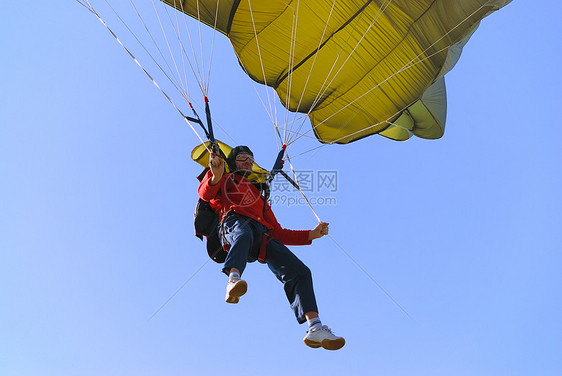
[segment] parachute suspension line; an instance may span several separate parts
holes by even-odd
[[[218,17],[220,0],[217,0],[216,5],[215,19],[213,27],[211,46],[210,53],[208,71],[207,81],[207,85],[205,89],[205,95],[208,95],[211,73],[211,68],[213,59],[214,47],[216,33],[216,29]]]
[[[331,8],[328,17],[325,24],[324,29],[319,41],[318,46],[315,51],[313,60],[311,66],[307,75],[303,89],[297,105],[293,120],[293,122],[296,122],[296,117],[301,105],[310,79],[315,66],[316,61],[318,57],[318,52],[321,47],[329,25],[334,9],[337,0],[333,0]],[[306,118],[303,119],[294,134],[299,134],[302,128],[306,122]],[[289,144],[294,141],[288,141]]]
[[[385,120],[371,125],[367,127],[339,138],[330,142],[329,144],[333,144],[338,142],[339,141],[344,139],[355,135],[370,129],[378,126],[385,123],[390,125],[393,123],[388,120],[396,117],[402,112],[418,100],[414,100],[416,101],[410,103],[390,116]],[[402,127],[400,128],[407,130],[406,128]],[[359,99],[361,98],[356,98]]]
[[[177,288],[161,306],[149,317],[148,321],[152,320],[156,315],[180,293],[183,288],[185,288],[192,279],[200,273],[211,260],[211,258],[207,257],[205,262],[186,279],[181,286]],[[245,221],[246,224],[251,220],[248,217]]]
[[[280,173],[297,189],[298,189],[308,206],[319,223],[322,222],[318,214],[310,202],[310,201],[300,186],[296,172],[289,156],[285,149],[287,145],[283,145],[282,149],[279,153],[275,164],[271,174],[271,181],[276,173]],[[414,319],[399,302],[364,268],[336,241],[334,237],[328,234],[329,237],[343,254],[344,253],[376,286],[392,301],[392,303],[396,306],[409,318],[414,321]],[[281,169],[283,164],[282,161],[283,153],[285,153],[286,158],[290,166],[291,171],[294,178],[294,181]]]
[[[180,26],[180,22],[178,14],[180,12],[175,12],[175,26],[176,24],[175,30],[176,36],[178,40],[178,44],[181,52],[180,51],[181,61],[183,70],[183,77],[184,81],[186,84],[186,88],[188,88],[188,82],[186,62],[185,52],[182,40],[182,35]],[[174,0],[174,6],[176,5],[176,1]],[[186,102],[190,103],[189,98]],[[170,20],[170,16],[168,12],[168,17]],[[184,19],[185,21],[185,16]],[[172,22],[171,23],[173,26]]]
[[[373,18],[373,19],[361,37],[357,42],[350,53],[344,61],[338,70],[333,76],[330,81],[331,82],[326,83],[330,77],[331,74],[336,65],[340,55],[338,53],[338,57],[327,75],[325,80],[320,89],[307,114],[308,116],[313,111],[332,83],[338,76],[339,74],[355,52],[364,38],[365,38],[370,29],[375,25],[379,18],[393,2],[392,0],[389,0],[384,3],[381,6]],[[342,44],[342,48],[339,52],[343,51],[343,46],[347,45],[347,40],[346,43]],[[347,39],[351,38],[351,33]]]
[[[328,143],[324,143],[316,147],[309,149],[294,156],[294,158],[299,157],[301,156],[322,148],[326,146],[337,142],[342,139],[347,137],[352,136],[363,131],[377,126],[384,123],[393,124],[393,123],[387,120],[376,123],[368,127],[361,130],[340,138]],[[394,117],[401,113],[404,109],[401,109],[389,117],[389,119]],[[411,103],[404,108],[406,108],[413,104],[415,102]],[[404,127],[400,127],[400,128],[408,130]]]
[[[133,1],[129,0],[130,4],[134,10],[157,51],[167,67],[169,72],[166,76],[174,83],[174,85],[180,94],[185,97],[184,92],[180,87],[182,82],[178,82],[174,79],[174,75],[172,70],[155,40],[152,34],[148,28],[143,18],[136,7]],[[152,57],[152,55],[144,45],[133,31],[129,28],[128,24],[124,21],[107,0],[104,2],[112,9],[114,13],[142,47],[145,51],[152,59],[155,64],[159,65],[155,58]]]
[[[179,20],[177,23],[176,33],[182,52],[182,61],[184,58],[187,60],[193,74],[204,97],[208,96],[209,92],[211,69],[211,65],[214,49],[216,31],[214,28],[210,52],[210,56],[208,70],[208,75],[205,74],[205,65],[202,36],[199,6],[199,1],[197,1],[198,25],[200,53],[201,64],[199,64],[195,50],[193,41],[187,21],[187,17],[183,15],[184,27],[187,32],[193,58],[195,62],[195,68],[184,46],[183,40],[181,37],[181,30],[179,26]],[[179,7],[184,15],[185,14],[183,2],[179,1]],[[178,9],[177,1],[174,0],[174,7]],[[216,14],[218,14],[218,0],[217,1],[217,9]],[[167,13],[169,14],[168,8],[164,7]],[[178,19],[178,12],[176,12],[176,19]],[[184,74],[186,74],[186,81],[187,79],[187,75],[184,68]],[[216,19],[214,25],[216,28]]]
[[[143,66],[133,53],[126,46],[95,9],[89,0],[75,0],[81,5],[94,14],[126,52],[160,91],[168,101],[178,112],[187,123],[201,143],[206,147],[209,152],[211,151],[195,128],[192,123],[196,123],[200,125],[204,132],[206,137],[213,143],[215,143],[209,106],[209,102],[207,96],[204,97],[205,101],[205,109],[208,129],[206,129],[192,105],[187,88],[187,78],[185,81],[186,85],[184,86],[181,79],[176,81],[171,68],[155,40],[154,36],[151,32],[142,16],[132,0],[129,0],[130,4],[156,48],[161,58],[166,65],[170,73],[167,73],[155,58],[119,14],[111,5],[108,0],[104,0],[107,5],[115,15],[164,75],[176,89],[185,100],[193,112],[195,117],[186,116],[180,108],[176,105],[172,99],[149,72]],[[152,5],[156,14],[158,21],[174,63],[178,76],[180,75],[178,66],[175,59],[160,16],[153,0]],[[169,13],[165,7],[171,25],[175,32],[184,55],[188,60],[195,77],[197,75],[181,41],[179,22],[175,25]],[[199,85],[202,91],[209,86]],[[186,22],[186,27],[189,34],[189,29]],[[231,140],[233,138],[225,131]]]
[[[389,0],[383,3],[375,15],[372,21],[354,47],[349,55],[341,65],[338,71],[333,76],[332,74],[338,62],[344,47],[347,43],[342,44],[340,52],[331,67],[324,80],[316,97],[313,101],[307,114],[308,116],[312,112],[326,92],[329,88],[331,84],[338,76],[353,54],[367,34],[370,29],[375,25],[379,18],[392,3],[392,0]],[[300,135],[295,137],[295,138],[291,143],[296,141],[311,131],[311,130],[305,132],[304,134],[300,134],[302,127],[305,122],[303,121],[300,126],[297,133]],[[325,25],[325,29],[327,28],[329,20],[328,18]],[[322,40],[321,40],[317,51],[321,48]],[[312,73],[312,67],[309,73],[309,78]],[[335,5],[334,1],[331,11],[332,12]],[[329,83],[328,81],[331,75],[332,77]],[[349,34],[348,40],[352,37]],[[318,56],[315,53],[315,58]],[[365,4],[366,7],[369,4]],[[304,93],[304,89],[301,97]]]
[[[375,25],[379,18],[392,3],[392,0],[389,0],[383,3],[373,18],[370,24],[356,44],[347,58],[342,64],[337,72],[332,77],[332,74],[339,60],[342,51],[347,42],[343,44],[338,55],[327,74],[325,79],[307,114],[308,116],[312,112],[331,84],[337,77],[367,34],[370,29]],[[300,125],[293,140],[290,142],[291,144],[310,133],[313,128],[302,134],[300,133],[306,121],[304,119]],[[325,33],[336,2],[334,1],[330,12],[330,16],[326,22],[324,32]],[[312,74],[313,67],[317,57],[316,53],[308,76],[309,78]],[[316,50],[319,51],[323,42],[324,33]],[[301,101],[299,101],[299,107],[302,100],[306,86],[301,95]],[[331,75],[332,79],[328,82]],[[347,39],[351,38],[351,34]]]
[[[272,101],[269,94],[269,90],[267,90],[267,78],[265,73],[265,69],[263,65],[263,59],[261,53],[261,48],[260,48],[258,36],[255,23],[254,16],[251,4],[251,0],[248,0],[248,4],[252,23],[252,27],[254,32],[254,36],[256,41],[256,46],[262,72],[264,83],[266,87],[266,92],[269,108],[270,119],[273,113],[272,106]],[[276,119],[272,118],[275,126],[276,123]],[[248,71],[245,68],[243,69]]]
[[[296,172],[289,156],[285,149],[287,145],[285,143],[278,155],[270,176],[271,180],[273,180],[273,176],[277,173],[281,173],[300,193],[318,222],[318,224],[322,222],[318,214],[310,202],[310,201],[300,186]],[[374,283],[407,317],[413,320],[413,318],[405,309],[390,293],[386,291],[378,281],[364,268],[330,235],[328,234],[329,237],[340,250],[343,253]],[[290,167],[294,180],[294,181],[282,170],[283,162],[283,153],[285,155]],[[275,123],[274,125],[279,135],[278,127]]]
[[[169,11],[168,7],[164,6],[164,9],[166,13],[171,27],[174,31],[179,47],[183,71],[184,80],[187,88],[188,79],[187,74],[186,63],[186,59],[189,64],[195,78],[201,91],[201,85],[195,73],[190,61],[189,57],[188,57],[183,44],[179,18],[178,15],[179,12],[175,11],[175,22],[173,21]],[[175,64],[174,54],[170,53]],[[181,77],[180,71],[177,76]],[[174,7],[177,2],[174,0]],[[185,27],[187,28],[187,23],[185,23]],[[184,18],[184,23],[185,21],[185,15]],[[154,0],[153,3],[154,6]]]
[[[286,149],[287,145],[283,144],[277,156],[276,160],[267,180],[268,184],[272,182],[276,174],[279,173],[301,193],[307,204],[320,224],[321,221],[318,215],[312,206],[306,195],[300,186],[297,175],[290,160],[290,159],[286,153]],[[294,180],[283,171],[284,160],[282,159],[285,155],[289,163]]]
[[[415,101],[402,108],[404,109],[399,110],[392,115],[387,118],[389,119],[374,124],[370,126],[357,131],[345,136],[332,141],[324,143],[316,147],[307,150],[296,155],[295,158],[319,149],[324,147],[328,145],[334,144],[343,139],[365,131],[374,127],[376,127],[384,123],[386,123],[390,125],[394,125],[405,130],[409,130],[402,126],[397,125],[393,123],[388,120],[397,116],[405,109],[412,105]],[[319,124],[312,128],[314,129],[317,126],[321,124]],[[303,134],[301,137],[305,135]]]
[[[186,120],[190,120],[194,121],[200,125],[204,131],[207,138],[214,144],[216,144],[213,129],[210,111],[208,95],[210,80],[211,64],[214,48],[214,44],[216,32],[216,25],[220,0],[217,0],[217,7],[215,15],[215,22],[213,30],[213,34],[211,50],[211,55],[209,63],[209,73],[206,79],[204,74],[202,74],[197,61],[190,30],[186,20],[187,17],[183,16],[184,26],[187,32],[193,56],[194,56],[197,72],[196,72],[186,51],[181,37],[181,33],[178,18],[178,13],[176,12],[176,20],[177,27],[175,29],[182,52],[182,62],[185,57],[188,62],[194,76],[196,77],[203,78],[201,80],[197,79],[200,88],[204,97],[208,131],[204,126],[197,113],[193,107],[192,102],[188,100],[189,105],[196,117],[196,119],[186,117]],[[219,125],[221,129],[230,139],[236,143],[234,139],[224,128]],[[184,15],[185,13],[184,5],[182,1],[179,1],[179,8]],[[197,1],[198,17],[198,24],[200,25],[199,1]],[[174,0],[174,8],[178,9],[178,1]],[[201,29],[199,29],[200,45],[202,45],[201,35]],[[210,153],[211,151],[202,140],[202,142]],[[202,68],[204,73],[204,65],[202,62]],[[165,7],[166,11],[168,12],[167,8]]]
[[[280,141],[282,138],[276,125],[276,107],[273,108],[273,111],[270,107],[269,109],[264,101],[262,96],[258,90],[258,85],[255,81],[251,80],[251,83],[258,99],[259,99],[265,112],[268,116],[273,125],[274,134],[279,148],[281,147]],[[237,51],[233,47],[233,52],[234,52],[241,67],[245,74],[249,76],[250,75],[246,67],[242,63]],[[268,98],[269,101],[269,95]],[[266,89],[267,91],[267,86]]]
[[[210,55],[209,60],[208,73],[206,73],[205,64],[205,53],[203,50],[203,34],[201,30],[201,11],[199,5],[199,0],[196,1],[197,13],[197,25],[199,36],[199,51],[201,64],[200,65],[195,50],[193,41],[189,27],[186,20],[187,17],[183,16],[184,24],[186,30],[191,48],[191,52],[195,61],[195,68],[193,65],[183,45],[182,39],[179,30],[179,26],[175,30],[184,55],[187,59],[193,73],[197,80],[198,85],[204,97],[209,96],[209,89],[211,73],[211,69],[215,42],[217,16],[219,9],[219,0],[217,0],[217,5],[215,15],[215,23],[213,29],[213,36],[211,42]],[[180,9],[182,13],[186,13],[182,1],[180,1],[174,0],[174,8]],[[168,15],[169,17],[169,10],[165,8]]]
[[[267,99],[267,104],[266,104],[262,95],[259,91],[256,83],[252,81],[253,87],[265,111],[268,115],[272,123],[277,142],[279,149],[284,144],[290,144],[285,141],[289,136],[282,136],[278,125],[277,124],[277,108],[273,103],[270,94],[264,67],[262,55],[255,23],[251,0],[248,0],[249,11],[256,42],[256,47],[263,77],[265,91]],[[242,62],[236,50],[233,49],[240,63],[242,68],[247,75],[249,75],[248,69],[240,62]],[[285,132],[285,126],[284,128],[284,134]]]
[[[185,94],[179,86],[178,82],[174,79],[172,71],[157,45],[154,41],[156,49],[157,49],[168,68],[169,72],[166,72],[146,47],[140,40],[136,34],[132,31],[128,25],[111,5],[107,0],[105,0],[106,5],[111,9],[114,14],[142,48],[145,51],[152,61],[159,69],[181,95],[185,98]],[[93,7],[88,0],[86,5],[81,2],[83,0],[75,0],[80,3],[93,13],[96,17],[101,18],[101,16],[95,11]],[[103,20],[102,22],[110,31],[114,36],[114,34],[109,28]],[[146,30],[147,28],[139,14],[141,22],[144,26]],[[150,33],[148,34],[152,37]],[[122,44],[119,40],[118,42]]]
[[[275,136],[277,136],[276,139],[278,147],[279,148],[282,146],[284,137],[282,139],[277,122],[278,117],[277,112],[277,106],[278,105],[274,104],[273,109],[274,113],[272,115],[272,122]],[[267,88],[266,86],[266,90],[268,90]]]
[[[162,32],[167,44],[169,52],[177,73],[177,78],[169,64],[161,49],[155,39],[153,34],[147,26],[145,21],[138,9],[132,0],[129,1],[136,14],[153,44],[160,57],[168,69],[167,73],[162,66],[139,38],[111,5],[108,0],[104,0],[108,7],[112,10],[115,15],[143,49],[154,63],[172,84],[183,98],[190,103],[190,97],[187,83],[188,81],[184,62],[184,80],[182,81],[181,76],[169,43],[168,38],[155,3],[151,1]],[[183,46],[179,32],[179,26],[175,27],[168,10],[164,7],[171,25],[175,32],[183,52],[182,59],[187,58],[188,62],[202,92],[203,89],[197,74]],[[88,0],[88,6],[93,8]],[[189,33],[186,22],[186,27]],[[79,2],[83,0],[76,0]]]
[[[201,21],[200,11],[199,0],[196,0],[197,10],[197,17],[198,23],[197,23],[199,35],[199,46],[202,70],[203,72],[203,80],[205,80],[204,72],[205,70],[205,62],[203,48],[202,34],[201,27],[202,22]],[[205,96],[207,96],[207,92],[203,88],[203,92]]]
[[[207,259],[192,275],[188,277],[185,281],[159,308],[152,314],[148,320],[149,321],[153,319],[174,297],[200,272],[211,260],[211,258],[207,258]]]
[[[201,28],[199,1],[197,1],[197,11],[198,17],[199,35],[201,50],[202,62],[200,71],[193,45],[193,43],[185,15],[183,18],[184,22],[184,26],[187,31],[188,36],[191,46],[192,52],[196,62],[197,70],[202,78],[202,84],[199,85],[204,96],[207,125],[207,129],[205,129],[197,114],[196,114],[198,122],[204,130],[207,137],[214,148],[218,148],[214,135],[211,115],[210,111],[208,95],[210,82],[211,70],[215,39],[220,0],[217,0],[215,16],[215,21],[213,29],[212,40],[210,51],[209,65],[208,70],[208,74],[205,78],[205,65],[203,59],[202,37]],[[197,76],[189,58],[185,50],[182,40],[179,26],[179,22],[177,22],[178,26],[176,32],[183,54],[188,61],[194,75]],[[232,136],[223,128],[219,126],[230,139],[236,142]],[[185,12],[183,2],[179,0],[179,7],[184,14]],[[174,0],[174,6],[177,10],[178,5],[176,0]],[[189,104],[195,114],[196,113],[190,101]],[[211,152],[208,147],[207,150]]]
[[[378,84],[338,110],[328,117],[312,127],[309,131],[305,132],[305,134],[310,132],[330,119],[371,92],[379,87],[393,77],[442,52],[446,50],[452,46],[452,44],[444,47],[425,57],[425,58],[419,59],[422,54],[426,52],[443,39],[467,20],[483,8],[486,4],[482,5],[435,41],[429,46],[405,64],[397,71]],[[329,144],[337,143],[339,141],[377,126],[384,123],[393,124],[389,121],[414,103],[414,101],[392,115],[385,120],[353,133],[339,138],[330,142]],[[343,127],[345,123],[339,126],[339,128]],[[312,110],[311,108],[308,114],[309,115]],[[417,58],[418,61],[414,62]]]
[[[390,79],[399,74],[434,56],[451,47],[452,45],[447,46],[414,63],[412,62],[430,48],[442,39],[449,33],[455,29],[453,28],[439,39],[407,63],[399,70],[390,76],[349,103],[344,106],[333,114],[311,128],[313,129],[324,123],[363,97],[379,87]],[[331,142],[334,143],[341,140],[362,132],[365,130],[372,128],[384,123],[391,124],[390,119],[396,116],[414,103],[415,102],[410,103],[385,120],[353,133],[339,138]],[[455,26],[456,29],[464,20]],[[340,128],[344,125],[343,123]]]
[[[127,53],[133,60],[137,65],[160,91],[168,101],[178,112],[184,119],[195,134],[204,145],[204,142],[199,134],[193,126],[190,121],[195,119],[185,116],[181,110],[173,101],[168,95],[159,85],[155,80],[149,73],[140,63],[132,53],[122,42],[109,26],[97,12],[90,3],[89,0],[76,0],[79,4],[83,6],[96,16],[96,17],[104,26],[108,31]]]
[[[285,114],[284,138],[283,141],[285,145],[292,145],[299,135],[306,137],[306,135],[301,135],[300,133],[306,121],[306,116],[298,119],[298,111],[302,103],[307,86],[313,71],[313,68],[317,58],[317,54],[314,54],[314,59],[306,79],[304,87],[301,92],[300,98],[291,120],[289,118],[290,114],[288,109],[286,109]],[[294,71],[295,67],[295,54],[297,38],[297,27],[299,20],[300,1],[298,1],[296,7],[296,11],[294,10],[291,38],[291,43],[289,51],[289,59],[288,72]],[[320,48],[325,34],[337,0],[334,0],[331,7],[329,15],[324,27],[323,33],[319,41],[317,52]],[[290,93],[292,92],[293,80],[293,76],[289,74],[287,77],[287,87],[285,103],[290,103]],[[295,124],[299,122],[299,125],[295,129]]]
[[[294,178],[297,184],[297,188],[305,200],[308,206],[319,223],[323,222],[321,221],[319,216],[313,207],[303,190],[302,190],[292,163],[288,155],[287,156],[287,160]]]
[[[360,270],[388,297],[405,315],[413,321],[415,321],[413,318],[405,309],[390,293],[386,291],[378,281],[364,268],[335,240],[336,239],[329,234],[327,236],[331,239],[341,252],[347,256],[356,266]]]
[[[190,30],[186,20],[187,16],[183,16],[184,24],[187,33],[191,48],[191,53],[193,57],[194,63],[187,52],[184,45],[178,18],[178,14],[176,12],[176,21],[175,26],[173,20],[167,7],[163,7],[166,13],[171,27],[174,31],[180,47],[182,58],[182,63],[184,67],[183,71],[184,75],[184,80],[187,84],[188,81],[187,76],[187,69],[185,69],[185,60],[187,60],[189,66],[203,96],[206,96],[208,91],[205,84],[206,80],[204,75],[201,71],[197,57],[194,49],[194,45]],[[169,51],[177,70],[177,65],[169,43],[168,38],[155,3],[154,0],[151,0],[164,37],[168,46]],[[178,10],[178,2],[174,0],[174,7]],[[183,4],[180,0],[179,5],[179,9],[183,10]],[[190,99],[186,98],[186,99],[189,103]],[[201,49],[202,47],[202,43],[200,43]]]
[[[208,96],[210,81],[211,65],[214,49],[214,44],[216,31],[213,27],[213,36],[210,51],[210,58],[207,76],[205,72],[204,55],[202,39],[202,35],[200,27],[201,23],[199,19],[199,1],[197,1],[198,14],[199,38],[200,39],[199,43],[201,50],[201,70],[199,67],[193,47],[193,44],[186,19],[187,17],[183,15],[184,26],[187,31],[190,42],[192,46],[193,55],[196,62],[198,74],[196,73],[186,52],[181,37],[181,30],[179,26],[178,12],[175,12],[176,18],[176,25],[175,27],[169,12],[168,7],[164,7],[170,21],[170,23],[175,32],[182,52],[182,62],[184,57],[187,58],[188,62],[195,77],[199,77],[197,81],[203,96]],[[174,0],[174,8],[179,9],[184,13],[183,2],[180,1],[178,7],[178,1]],[[219,0],[217,0],[217,5],[216,16],[218,15],[218,8]],[[216,17],[214,26],[216,27]],[[187,72],[184,68],[184,74]],[[186,83],[187,81],[187,75],[186,77]]]
[[[290,43],[289,50],[289,55],[288,70],[292,71],[294,67],[294,63],[296,43],[296,38],[300,5],[300,0],[297,0],[296,9],[293,8],[292,22]],[[285,103],[290,104],[290,96],[293,80],[292,75],[287,76],[287,85],[285,97]],[[283,139],[283,144],[287,144],[287,128],[290,126],[289,121],[289,111],[288,108],[285,112]]]
[[[193,41],[189,27],[187,23],[185,15],[183,18],[184,22],[184,26],[186,30],[191,49],[191,53],[194,61],[195,67],[194,67],[184,46],[183,42],[181,42],[182,49],[183,53],[189,64],[192,72],[197,81],[201,91],[205,97],[207,95],[204,86],[201,82],[204,82],[204,80],[196,55]],[[185,13],[184,11],[183,2],[179,1],[181,12]],[[174,0],[174,7],[177,8],[176,4],[178,2]]]
[[[277,122],[277,106],[275,105],[271,106],[271,100],[270,103],[270,107],[274,113],[270,114],[278,142],[278,147],[280,143],[284,149],[293,142],[290,140],[295,138],[295,131],[293,130],[293,126],[297,121],[297,113],[295,113],[292,120],[289,119],[290,114],[288,109],[285,109],[285,116],[283,128],[283,134],[282,137]],[[293,10],[291,33],[289,49],[289,53],[288,70],[291,71],[295,68],[295,53],[296,47],[300,5],[300,0],[298,0],[295,8],[288,4],[286,5]],[[285,96],[285,103],[290,103],[290,94],[292,90],[293,78],[290,74],[287,78],[287,86]],[[293,182],[286,174],[281,171],[282,174],[299,190],[298,184]],[[303,117],[299,126],[299,132],[306,120],[307,119]],[[257,33],[255,30],[255,25],[252,18],[252,22],[254,26],[254,31],[256,40],[257,42]],[[299,102],[299,106],[304,94],[304,89]],[[258,42],[257,44],[258,50],[261,53]],[[263,62],[262,64],[262,72],[264,72]],[[332,6],[332,10],[335,3],[335,0]],[[327,27],[325,26],[324,33]],[[264,82],[265,80],[265,72],[264,75]],[[261,54],[260,56],[260,63],[261,61]],[[311,74],[310,72],[308,78]]]
[[[262,105],[265,112],[269,117],[273,125],[274,134],[279,148],[281,147],[281,142],[282,138],[277,127],[276,121],[274,115],[276,115],[276,107],[274,107],[273,111],[267,107],[267,106],[258,90],[258,84],[252,80],[251,81],[252,85],[255,92]],[[249,75],[247,68],[242,64],[238,54],[234,48],[233,50],[239,62],[240,62],[240,66],[247,75]],[[267,86],[266,89],[267,91]]]
[[[285,139],[281,135],[279,127],[276,121],[272,122],[277,138],[278,147],[284,149],[284,145],[286,148],[286,144],[282,141]],[[279,145],[280,144],[282,145]]]
[[[197,69],[197,74],[191,63],[189,64],[192,69],[193,74],[202,93],[205,97],[207,94],[205,91],[205,77],[201,72],[197,63],[197,59],[195,53],[193,53],[193,57],[196,63]],[[179,28],[176,28],[172,20],[168,9],[164,7],[166,13],[171,27],[174,31],[179,42],[180,47],[186,58],[190,61],[190,60],[183,47],[183,43],[181,39]],[[177,70],[177,65],[175,61],[174,55],[171,49],[166,32],[161,21],[159,13],[153,0],[152,0],[153,6],[159,22],[160,26],[171,56]],[[192,43],[191,38],[189,38],[191,44]],[[188,29],[186,23],[186,28]]]
[[[185,87],[181,78],[181,75],[173,52],[170,44],[168,36],[165,30],[154,0],[152,0],[152,4],[161,30],[172,61],[176,71],[179,82]],[[174,30],[178,39],[177,31],[174,26],[167,9],[165,9],[166,13],[167,13],[170,24]],[[184,83],[187,85],[187,82]],[[187,94],[187,88],[186,91]],[[149,34],[150,36],[150,31]],[[180,44],[181,46],[181,41]],[[132,4],[132,0],[131,1]]]
[[[207,95],[204,88],[204,76],[201,72],[201,70],[194,47],[192,36],[185,17],[184,15],[184,25],[187,33],[195,66],[191,62],[191,60],[183,45],[183,42],[181,42],[182,48],[183,53],[189,64],[194,77],[195,77],[199,87],[204,96]],[[183,3],[184,2],[180,1],[180,8],[184,13]],[[178,1],[174,0],[174,7],[178,8],[177,7],[177,2]],[[198,20],[200,23],[200,19],[198,16]]]
[[[95,10],[91,5],[88,0],[86,0],[91,11],[106,28],[115,39],[133,60],[153,83],[161,92],[165,97],[183,117],[185,117],[182,112],[175,104],[172,100],[166,93],[158,84],[155,80],[150,74],[140,63],[130,50],[125,46],[119,38],[101,17]],[[75,0],[79,2],[82,0]]]
[[[451,46],[447,46],[440,50],[413,64],[403,67],[395,73],[390,76],[352,101],[330,116],[325,119],[321,122],[314,126],[313,126],[311,130],[321,125],[340,112],[362,98],[363,97],[379,87],[384,83],[396,75],[428,59],[434,55],[439,53],[449,48]],[[406,109],[417,101],[416,99],[399,110],[385,120],[374,124],[362,129],[332,141],[331,143],[336,143],[341,140],[360,133],[364,131],[378,126],[385,123],[390,124],[394,124],[389,120],[397,116]],[[343,127],[347,123],[343,123],[339,128]],[[408,130],[403,127],[400,128]]]

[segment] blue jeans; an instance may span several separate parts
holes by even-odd
[[[273,237],[266,247],[266,263],[270,269],[283,284],[286,295],[297,319],[300,324],[306,322],[305,312],[318,312],[313,286],[311,270],[301,261],[284,245]],[[257,260],[261,243],[262,234],[267,231],[266,227],[250,218],[236,214],[231,214],[225,218],[220,226],[222,244],[228,243],[230,248],[225,261],[223,272],[228,274],[231,268],[237,268],[242,275],[248,262],[253,262]]]

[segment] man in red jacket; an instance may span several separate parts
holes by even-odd
[[[247,292],[247,283],[240,278],[248,262],[259,261],[267,264],[270,269],[283,284],[288,299],[299,323],[309,322],[309,329],[304,339],[305,344],[314,348],[322,347],[331,350],[336,350],[344,346],[345,342],[344,338],[335,336],[327,326],[323,326],[319,318],[310,269],[295,256],[285,245],[306,245],[328,233],[328,223],[321,222],[312,230],[290,230],[282,228],[277,221],[267,201],[255,185],[246,178],[252,173],[253,154],[247,146],[237,146],[230,153],[227,159],[232,174],[225,172],[224,161],[221,157],[213,157],[210,162],[210,169],[199,185],[198,193],[203,200],[208,201],[213,209],[222,216],[219,233],[224,247],[228,250],[223,270],[229,277],[227,285],[226,302],[235,304]]]

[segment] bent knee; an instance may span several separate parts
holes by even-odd
[[[297,267],[295,269],[295,273],[298,279],[299,278],[303,278],[310,279],[312,278],[312,274],[311,270],[304,264],[302,263]]]

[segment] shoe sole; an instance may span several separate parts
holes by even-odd
[[[247,283],[243,280],[241,280],[235,284],[227,293],[225,300],[225,302],[233,304],[235,304],[239,302],[239,297],[244,295],[247,291]]]
[[[343,338],[339,338],[334,340],[324,339],[324,340],[320,342],[312,341],[308,339],[303,340],[306,345],[312,348],[319,348],[321,347],[327,350],[337,350],[341,348],[345,345],[345,339]]]

